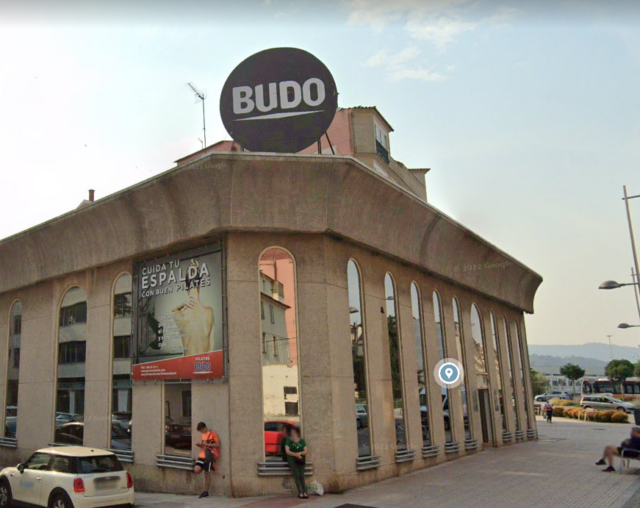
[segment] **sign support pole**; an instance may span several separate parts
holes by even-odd
[[[325,132],[325,135],[332,153],[334,156],[335,154],[335,152],[331,143],[330,139],[328,135],[328,132]]]

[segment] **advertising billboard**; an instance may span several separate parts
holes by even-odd
[[[330,126],[337,110],[338,93],[335,81],[327,67],[315,56],[303,50],[295,48],[272,48],[252,55],[239,64],[229,76],[221,92],[220,111],[223,123],[230,136],[247,150],[261,152],[296,153],[317,142]]]
[[[222,378],[224,374],[223,355],[223,337],[222,254],[221,245],[217,245],[138,263],[134,269],[134,333],[135,355],[133,369],[133,380],[186,379],[209,379]]]

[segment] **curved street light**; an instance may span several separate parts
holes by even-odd
[[[630,325],[626,323],[620,323],[618,326],[618,328],[622,329],[626,329],[634,327],[640,327],[640,325]]]
[[[627,283],[619,283],[615,281],[611,280],[607,280],[600,284],[599,289],[607,290],[616,289],[625,286],[634,285],[638,285],[638,283],[637,282]]]

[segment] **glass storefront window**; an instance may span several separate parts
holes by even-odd
[[[464,380],[461,386],[461,399],[463,408],[463,416],[465,431],[465,439],[471,439],[472,437],[469,414],[470,400],[470,393],[468,387],[468,373],[465,352],[463,331],[462,324],[460,320],[460,312],[458,300],[454,297],[452,300],[454,326],[456,337],[456,344],[458,359],[462,365],[465,371]]]
[[[504,412],[503,387],[503,376],[501,358],[501,352],[496,322],[494,313],[490,312],[492,341],[495,355],[495,367],[498,390],[498,398],[503,431],[507,431],[507,426]]]
[[[387,273],[384,280],[385,292],[387,327],[389,343],[390,362],[392,382],[393,407],[396,435],[396,443],[398,451],[407,449],[407,438],[403,389],[402,354],[400,340],[400,336],[398,319],[396,307],[396,294],[395,283],[391,275]]]
[[[411,303],[412,309],[413,325],[416,353],[416,367],[418,384],[420,408],[423,445],[431,445],[431,429],[428,408],[428,390],[427,381],[428,377],[425,366],[424,345],[422,323],[422,303],[418,287],[416,283],[411,283]]]
[[[9,317],[9,331],[8,352],[7,379],[5,401],[5,418],[4,437],[16,438],[18,409],[18,393],[21,343],[22,311],[21,301],[17,301],[12,305]]]
[[[478,389],[488,389],[488,378],[484,344],[484,329],[480,313],[476,305],[472,303],[471,310],[471,331],[474,344],[474,363]]]
[[[530,403],[529,398],[527,395],[527,384],[526,375],[529,375],[525,370],[525,364],[526,366],[525,358],[526,352],[523,346],[518,322],[514,321],[513,324],[515,333],[514,342],[514,346],[516,349],[517,360],[522,381],[522,392],[524,404],[525,416],[527,424],[527,429],[531,429],[530,414],[529,407]]]
[[[164,412],[165,433],[164,454],[168,455],[187,456],[192,456],[192,386],[190,382],[165,382],[164,387],[164,397],[165,401]]]
[[[348,298],[349,304],[350,340],[351,344],[354,382],[354,387],[356,422],[358,441],[358,456],[370,456],[372,452],[371,434],[369,424],[369,414],[366,349],[366,331],[364,323],[362,300],[362,288],[359,268],[354,261],[350,260],[347,266]]]
[[[84,440],[85,373],[87,322],[87,301],[85,292],[80,287],[75,287],[68,290],[63,298],[59,315],[58,340],[57,394],[56,399],[55,431],[54,442],[61,444],[83,445]]]
[[[511,405],[515,418],[515,425],[516,431],[520,431],[520,419],[516,401],[517,397],[515,387],[515,380],[516,372],[514,371],[515,365],[513,358],[513,345],[511,341],[511,336],[509,332],[508,320],[503,316],[503,329],[507,346],[507,355],[509,379],[510,381],[512,396]]]
[[[128,274],[123,274],[117,279],[114,289],[113,304],[112,382],[112,392],[111,405],[112,409],[111,434],[111,449],[131,450],[132,388],[131,376],[132,368],[131,332],[132,328],[132,277]]]
[[[281,460],[280,444],[291,427],[301,428],[299,353],[297,330],[296,297],[296,278],[294,261],[291,255],[283,249],[271,248],[264,252],[259,261],[260,295],[261,308],[269,310],[261,314],[261,336],[258,341],[261,347],[264,432],[264,453],[267,460]]]
[[[448,357],[444,333],[444,330],[440,299],[438,292],[434,291],[432,297],[433,301],[434,317],[438,355],[439,361]],[[449,407],[449,391],[447,388],[441,387],[441,391],[443,408],[443,413],[445,433],[445,440],[448,443],[453,441],[452,430],[452,420]]]

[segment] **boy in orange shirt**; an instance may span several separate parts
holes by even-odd
[[[202,442],[195,445],[201,449],[198,459],[195,464],[193,473],[198,474],[204,471],[205,481],[205,488],[199,498],[205,498],[209,496],[209,491],[211,483],[211,472],[215,472],[215,462],[219,459],[220,447],[219,438],[215,431],[208,429],[204,421],[197,424],[197,430],[202,434]]]

